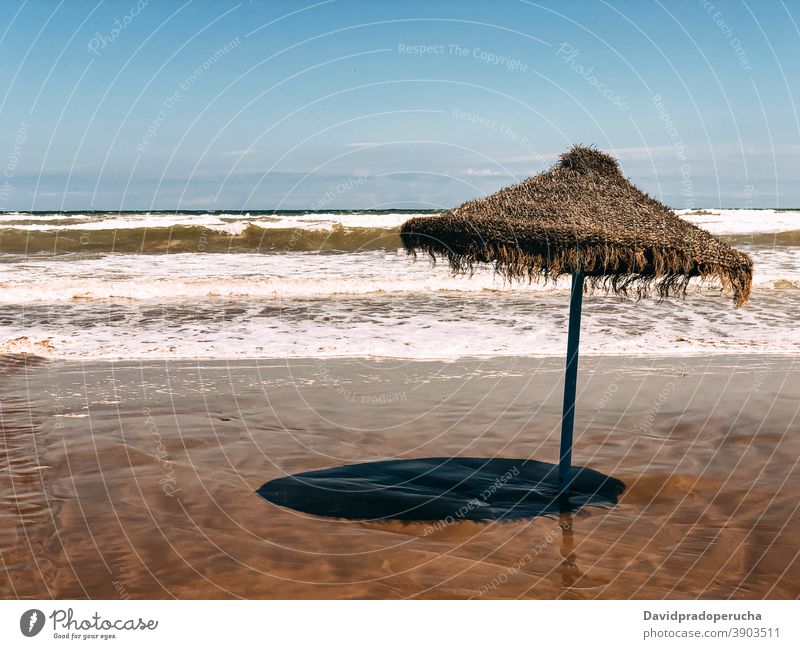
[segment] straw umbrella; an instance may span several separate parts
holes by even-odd
[[[690,278],[718,279],[724,289],[732,293],[734,306],[739,307],[749,298],[752,281],[752,261],[748,256],[720,242],[705,231],[679,218],[671,209],[637,189],[622,174],[615,159],[595,148],[576,146],[560,156],[560,161],[548,170],[522,182],[433,217],[415,217],[401,225],[400,236],[407,253],[423,252],[446,259],[454,273],[471,273],[477,263],[492,263],[497,273],[509,280],[554,280],[566,274],[572,275],[558,483],[563,494],[569,489],[582,295],[585,286],[623,295],[684,296]]]

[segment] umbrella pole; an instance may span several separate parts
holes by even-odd
[[[563,406],[559,465],[559,489],[566,492],[570,478],[571,470],[574,416],[580,330],[580,325],[584,276],[582,269],[577,269],[573,274],[570,301],[567,354]]]

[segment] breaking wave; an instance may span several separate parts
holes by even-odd
[[[339,224],[333,224],[323,229],[310,229],[306,227],[282,228],[266,228],[250,223],[238,232],[230,232],[216,228],[197,225],[174,225],[167,227],[134,227],[111,229],[56,229],[34,230],[11,227],[0,229],[0,252],[14,254],[108,253],[113,252],[151,254],[186,252],[223,253],[240,252],[294,252],[335,251],[352,252],[400,248],[401,244],[395,228],[365,227],[349,227]]]

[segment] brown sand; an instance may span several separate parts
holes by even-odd
[[[275,506],[254,493],[265,481],[296,472],[381,459],[455,456],[557,459],[563,359],[491,359],[448,363],[381,360],[103,363],[81,364],[7,357],[1,362],[3,444],[0,448],[0,596],[7,598],[224,598],[517,598],[797,598],[800,594],[800,468],[799,369],[794,358],[775,356],[718,356],[688,359],[587,357],[580,364],[575,461],[625,481],[627,489],[615,509],[587,508],[575,515],[498,523],[353,522],[309,516]]]

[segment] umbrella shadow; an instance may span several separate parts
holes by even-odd
[[[311,515],[363,521],[469,521],[517,520],[546,515],[568,514],[588,505],[613,507],[626,486],[621,481],[586,467],[573,467],[571,480],[565,493],[559,489],[557,465],[533,460],[501,458],[439,458],[382,461],[349,465],[291,475],[267,482],[256,492],[271,503]]]

